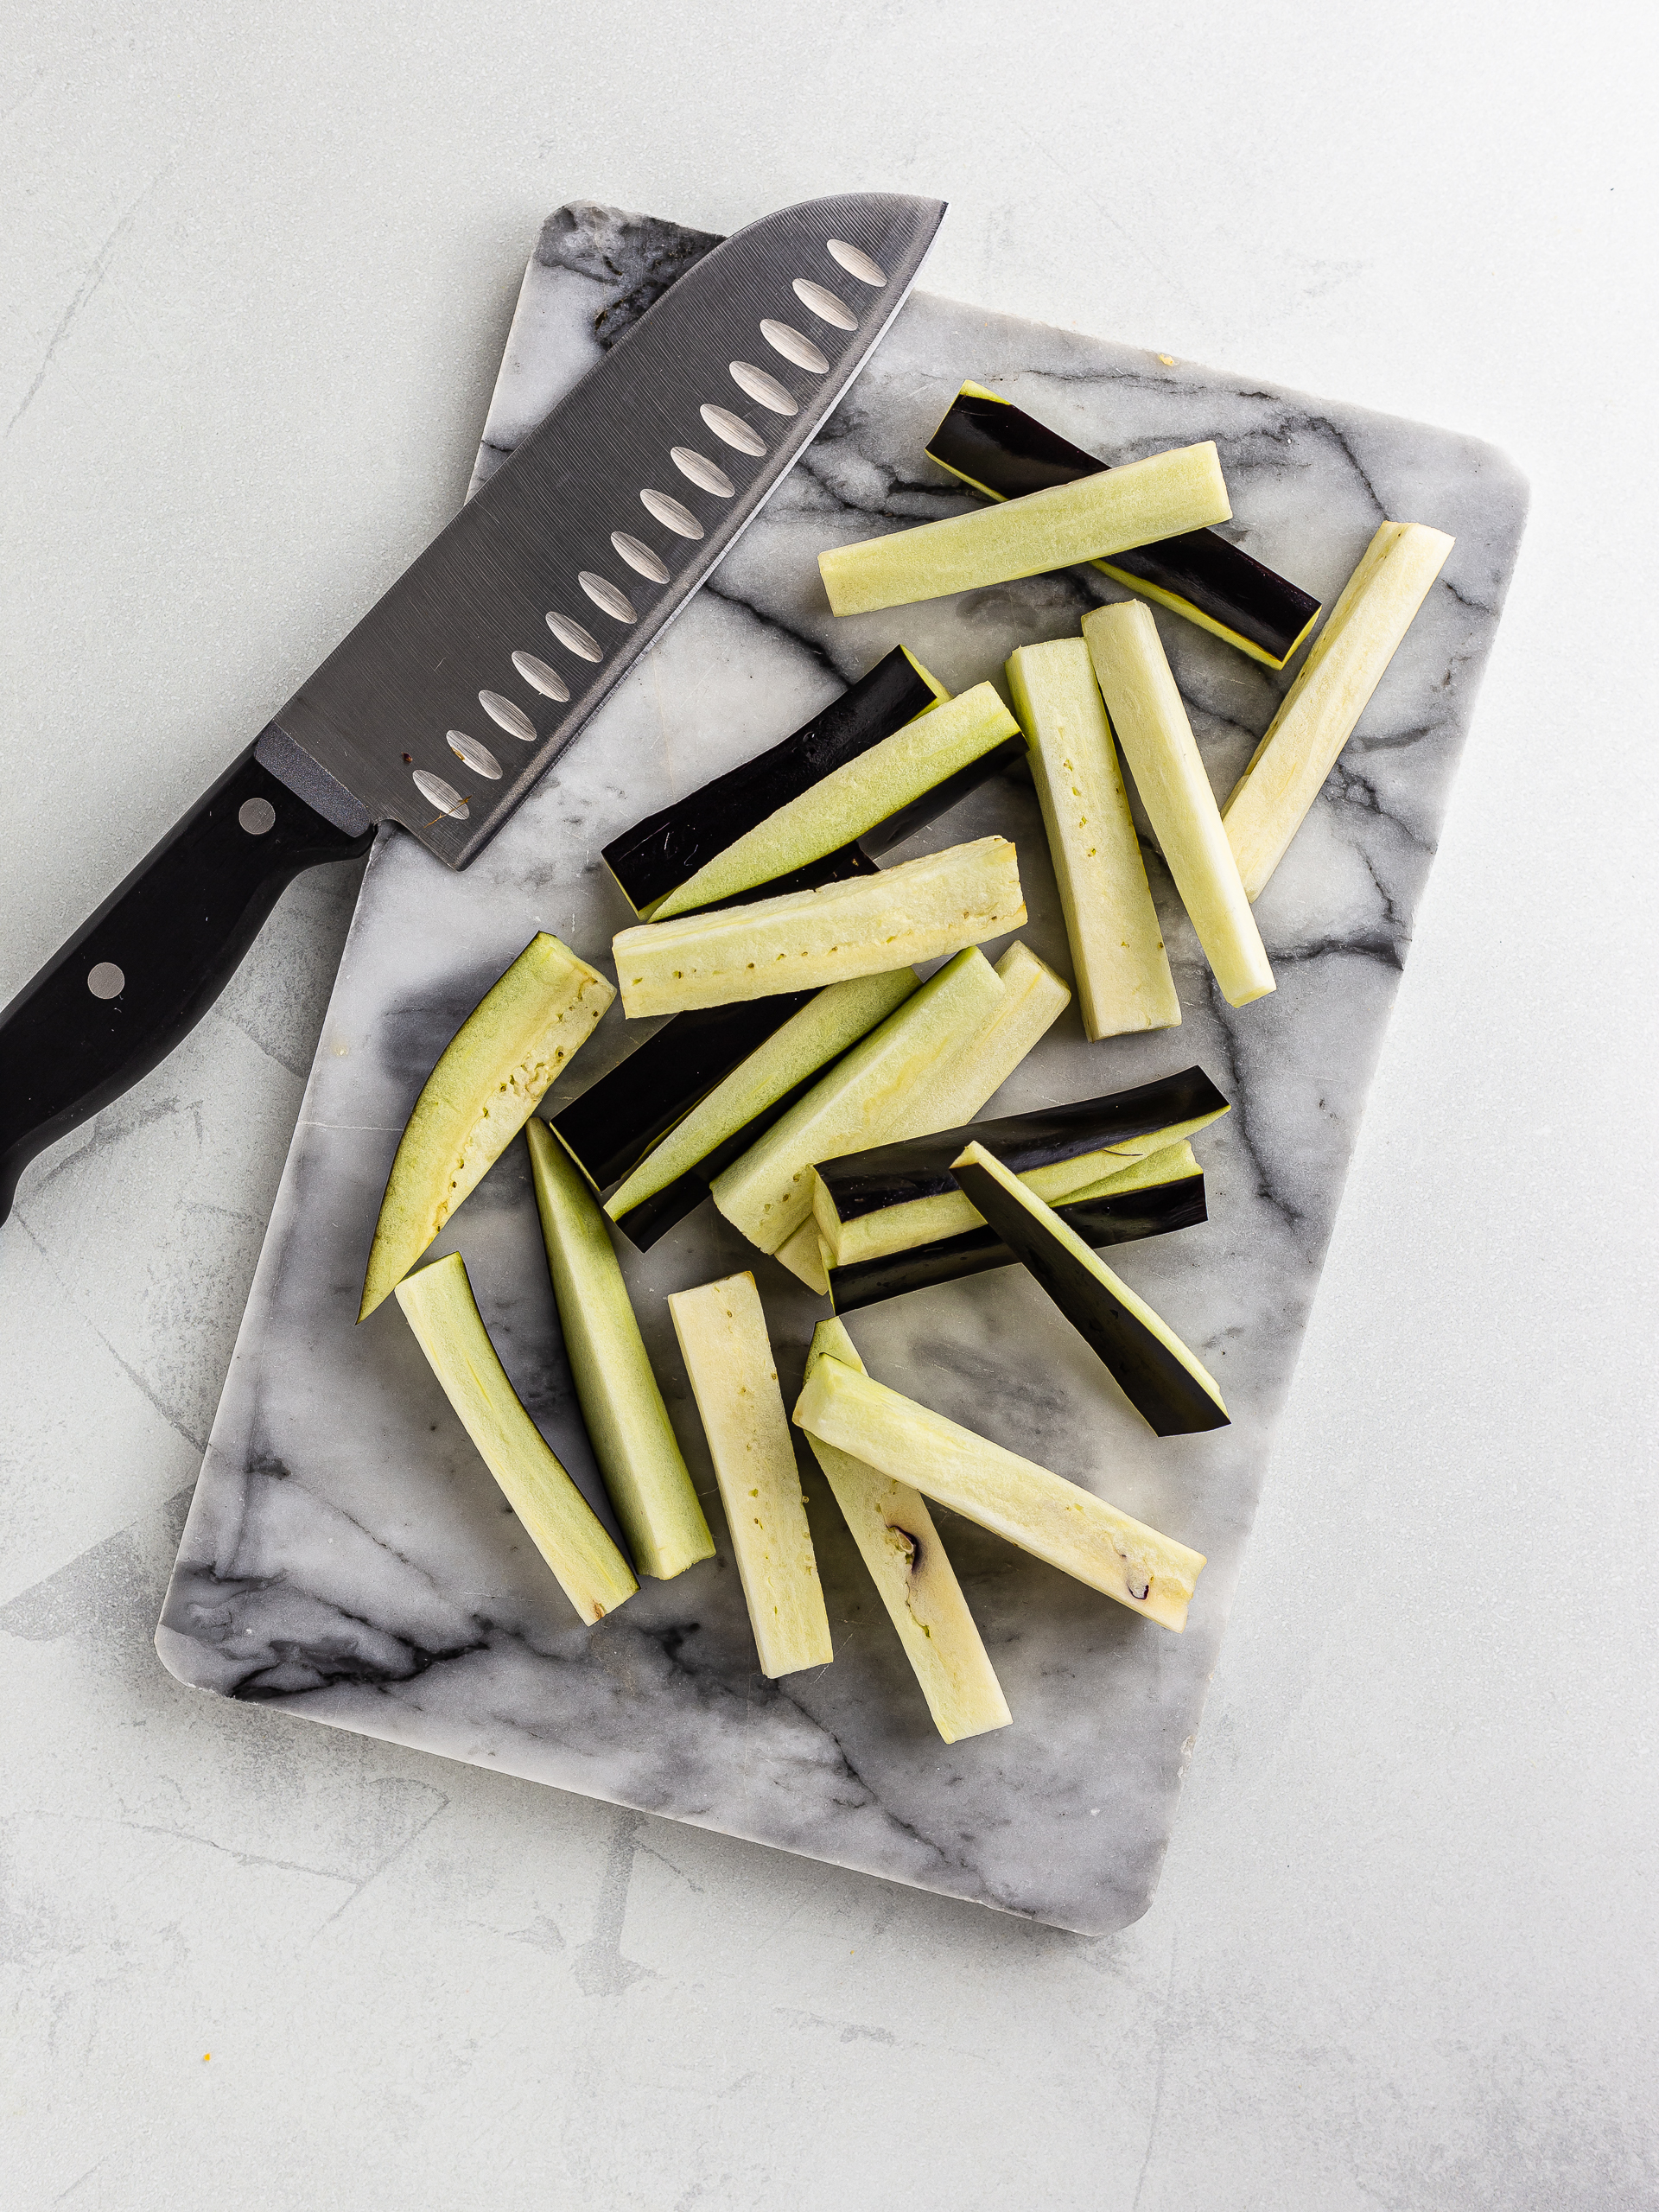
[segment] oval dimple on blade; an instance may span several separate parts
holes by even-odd
[[[671,459],[682,474],[700,488],[723,499],[734,496],[735,487],[730,478],[717,465],[693,448],[676,445],[671,451]]]

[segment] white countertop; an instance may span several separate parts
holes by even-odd
[[[1634,950],[1652,884],[1651,554],[1652,212],[1644,78],[1613,7],[1556,18],[1490,5],[1320,20],[1281,7],[735,6],[339,11],[300,0],[283,11],[58,9],[10,40],[0,92],[9,244],[0,383],[11,860],[0,876],[0,1000],[24,982],[459,503],[525,252],[550,207],[584,193],[726,231],[773,204],[859,185],[938,192],[953,202],[928,288],[1471,430],[1504,446],[1533,479],[1534,517],[1457,789],[1156,1904],[1135,1928],[1096,1943],[181,1689],[149,1639],[268,1211],[351,897],[340,872],[304,878],[189,1045],[190,1084],[144,1085],[30,1169],[0,1245],[9,1417],[1,1443],[6,2150],[29,2210],[418,2206],[1131,2208],[1626,2207],[1655,2202],[1651,1649],[1650,1328],[1652,979]]]

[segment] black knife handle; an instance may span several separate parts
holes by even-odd
[[[372,827],[354,836],[332,825],[261,765],[250,747],[0,1014],[0,1221],[9,1213],[22,1171],[35,1154],[124,1091],[161,1061],[199,1020],[231,977],[286,885],[308,867],[363,854],[373,838]]]

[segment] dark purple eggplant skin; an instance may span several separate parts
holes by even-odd
[[[1105,565],[1162,590],[1261,648],[1281,665],[1320,608],[1319,601],[1211,530],[1190,532],[1113,556]],[[1103,471],[1109,465],[1078,448],[1008,401],[960,391],[925,448],[930,457],[989,498],[1015,498]]]
[[[809,990],[674,1015],[618,1065],[550,1118],[550,1127],[601,1192],[625,1178],[683,1115],[816,995]]]
[[[799,797],[822,779],[889,737],[931,704],[935,696],[901,651],[896,647],[821,712],[776,746],[639,822],[603,848],[603,857],[635,911],[643,912],[783,805]]]
[[[921,1289],[1016,1264],[1016,1256],[992,1228],[985,1227],[904,1251],[828,1270],[832,1305],[838,1315]],[[1207,1217],[1204,1177],[1200,1172],[1160,1185],[1056,1208],[1060,1218],[1095,1249],[1172,1232],[1204,1223]]]
[[[817,1172],[830,1190],[843,1222],[892,1206],[954,1189],[951,1163],[969,1142],[979,1141],[1014,1173],[1020,1174],[1227,1108],[1229,1103],[1200,1068],[1193,1067],[1130,1090],[895,1143],[820,1164]]]
[[[826,1074],[827,1065],[816,1068],[791,1089],[721,1141],[672,1184],[638,1204],[616,1219],[615,1225],[639,1249],[646,1249],[709,1198],[713,1181]]]
[[[954,1170],[954,1180],[999,1237],[1097,1354],[1128,1401],[1160,1437],[1203,1433],[1230,1425],[1229,1417],[1174,1355],[1054,1234],[1052,1228],[1008,1192],[986,1168],[972,1162]]]

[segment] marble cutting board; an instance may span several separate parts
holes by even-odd
[[[157,1635],[162,1659],[182,1681],[1095,1935],[1127,1925],[1149,1904],[1357,1128],[1524,521],[1525,485],[1504,457],[1472,440],[917,294],[820,437],[711,580],[467,874],[451,876],[396,831],[374,849]],[[442,1398],[393,1301],[353,1328],[364,1258],[392,1149],[425,1072],[468,1007],[537,928],[601,963],[628,914],[596,855],[620,827],[784,735],[895,642],[906,642],[954,690],[995,676],[1014,645],[1073,632],[1089,604],[1123,595],[1096,571],[1071,571],[885,614],[835,622],[815,569],[821,547],[973,504],[922,455],[925,438],[964,377],[995,385],[1077,442],[1116,461],[1208,436],[1219,444],[1241,543],[1331,602],[1382,516],[1451,531],[1456,550],[1258,911],[1279,990],[1239,1012],[1221,1002],[1155,854],[1149,866],[1185,1009],[1181,1028],[1089,1045],[1071,1010],[993,1103],[993,1113],[1120,1088],[1198,1062],[1235,1101],[1234,1113],[1197,1141],[1209,1179],[1208,1224],[1113,1256],[1218,1376],[1234,1426],[1191,1440],[1154,1439],[1020,1269],[860,1312],[851,1327],[873,1374],[1058,1470],[1209,1555],[1185,1636],[1170,1635],[947,1514],[939,1522],[1015,1717],[1011,1729],[944,1746],[816,1467],[804,1478],[836,1644],[832,1667],[772,1683],[760,1676],[705,1452],[664,1301],[671,1290],[753,1265],[791,1402],[820,1302],[705,1209],[626,1268],[650,1348],[721,1548],[717,1560],[642,1593],[591,1632],[580,1628]],[[528,270],[474,478],[480,483],[571,383],[713,239],[584,203],[550,219]],[[511,1149],[433,1250],[461,1249],[507,1370],[556,1451],[602,1505],[564,1363],[521,1142]],[[1225,795],[1287,683],[1189,625],[1156,617],[1217,791]],[[999,830],[1017,840],[1034,948],[1069,975],[1064,930],[1030,785],[1000,779],[895,857]],[[577,1094],[646,1032],[613,1008],[550,1103]]]

